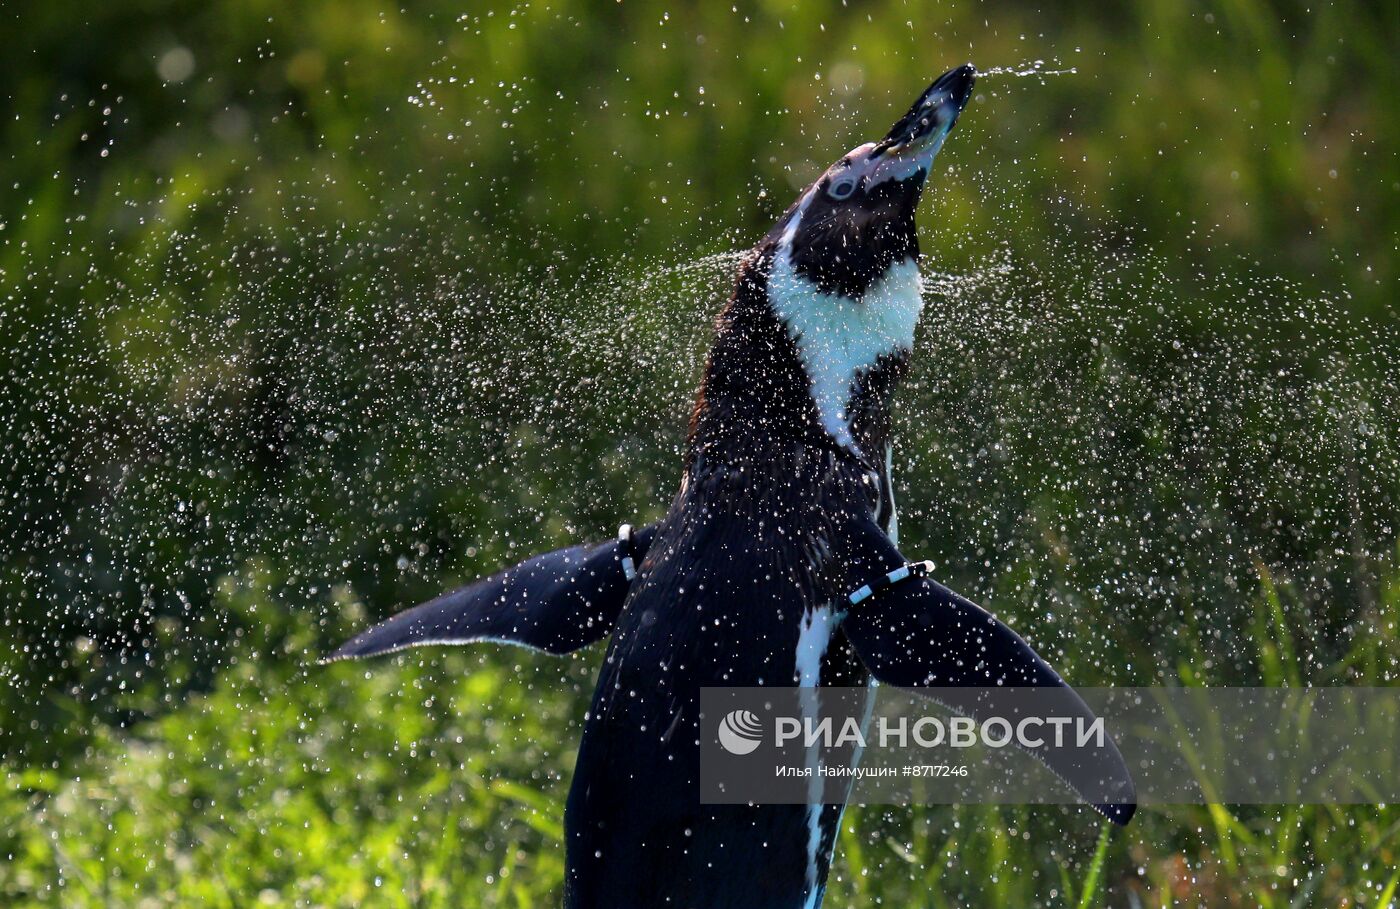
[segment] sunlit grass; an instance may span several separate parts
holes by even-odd
[[[9,766],[0,797],[0,898],[6,905],[115,906],[251,905],[528,907],[557,905],[563,876],[562,809],[596,652],[568,662],[492,647],[432,653],[420,651],[372,664],[315,665],[311,650],[291,659],[259,657],[257,647],[304,647],[316,630],[295,623],[241,652],[211,690],[128,732],[103,731],[71,774]],[[852,807],[846,815],[829,890],[830,905],[1045,907],[1383,905],[1394,896],[1400,849],[1400,817],[1391,806],[1145,807],[1127,830],[1112,829],[1086,808],[1071,806]],[[1289,589],[1262,584],[1257,599],[1265,616]],[[1366,664],[1365,651],[1395,643],[1359,638],[1348,663]],[[1260,638],[1260,668],[1277,659],[1273,643]]]

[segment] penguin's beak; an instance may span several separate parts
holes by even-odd
[[[901,119],[894,124],[886,136],[877,146],[877,152],[889,155],[908,156],[930,151],[935,154],[954,125],[971,96],[976,77],[975,68],[970,64],[965,64],[947,72],[934,81]]]

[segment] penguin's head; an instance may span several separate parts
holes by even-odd
[[[794,270],[823,291],[857,299],[894,264],[918,257],[914,215],[933,161],[969,99],[976,75],[973,65],[965,64],[938,77],[880,141],[864,143],[844,155],[809,186],[775,226],[769,236],[790,259]]]
[[[889,401],[909,359],[922,303],[915,212],[932,163],[971,95],[976,70],[965,64],[939,77],[879,141],[863,144],[845,155],[809,186],[739,266],[734,294],[716,322],[716,332],[692,420],[692,453],[724,450],[723,459],[768,457],[758,440],[800,436],[804,442],[831,440],[868,468],[889,445]]]

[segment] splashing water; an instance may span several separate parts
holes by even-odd
[[[664,504],[673,489],[677,459],[714,312],[728,295],[741,249],[668,263],[614,262],[572,277],[530,270],[509,279],[463,272],[425,296],[365,285],[371,305],[324,323],[314,313],[293,323],[255,304],[265,273],[250,265],[244,286],[253,305],[235,319],[221,311],[181,318],[190,345],[146,358],[128,382],[173,392],[129,401],[119,473],[109,471],[113,437],[93,434],[52,482],[110,476],[78,515],[77,526],[101,527],[102,557],[74,550],[66,580],[30,574],[37,601],[52,604],[26,626],[38,650],[72,640],[71,630],[114,647],[171,606],[111,593],[150,585],[149,541],[177,538],[184,554],[154,568],[174,590],[197,589],[292,538],[300,541],[297,567],[287,580],[309,602],[348,578],[369,593],[401,587],[426,592],[460,539],[500,548],[498,562],[526,554],[538,544],[529,527],[558,520],[598,527]],[[1032,260],[1004,246],[969,271],[926,270],[926,304],[911,381],[897,411],[901,517],[972,590],[994,601],[1031,602],[1048,627],[1029,629],[1048,638],[1082,635],[1082,615],[1101,611],[1120,620],[1103,646],[1132,647],[1129,630],[1181,619],[1186,604],[1204,596],[1216,604],[1207,621],[1240,629],[1227,608],[1259,559],[1314,558],[1320,590],[1356,584],[1360,611],[1375,593],[1363,567],[1384,555],[1371,544],[1394,533],[1400,405],[1395,367],[1365,349],[1382,331],[1343,331],[1340,300],[1307,298],[1287,282],[1263,276],[1201,295],[1234,300],[1210,313],[1208,328],[1152,251],[1050,241]],[[31,548],[65,545],[38,519],[29,526]],[[249,497],[237,493],[270,467],[283,479]],[[1322,636],[1358,619],[1348,612],[1316,626]],[[1296,424],[1301,413],[1309,434],[1280,436],[1274,427]],[[136,347],[150,329],[137,325],[120,343]],[[210,459],[231,471],[200,480]],[[372,523],[344,522],[368,503]],[[389,463],[414,484],[385,478]]]
[[[923,533],[948,540],[945,563],[980,577],[981,594],[991,601],[1018,599],[1036,604],[1041,625],[1030,632],[1083,647],[1086,636],[1102,636],[1098,649],[1132,653],[1138,671],[1170,679],[1177,654],[1160,646],[1183,621],[1212,628],[1209,662],[1227,675],[1249,678],[1250,604],[1237,593],[1252,588],[1263,564],[1293,563],[1307,551],[1319,594],[1308,630],[1319,663],[1365,624],[1381,593],[1369,573],[1386,559],[1397,516],[1400,375],[1374,351],[1394,348],[1394,333],[1374,324],[1347,338],[1342,299],[1307,297],[1295,284],[1261,275],[1231,286],[1203,277],[1196,288],[1169,277],[1169,263],[1146,247],[1126,251],[1079,244],[1049,244],[1047,258],[1029,262],[1003,250],[975,272],[931,276],[914,378],[916,406],[900,409],[900,450],[908,455],[902,502],[924,497]],[[1190,304],[1193,294],[1223,302],[1203,321]],[[1101,626],[1085,627],[1089,613],[1113,618]],[[1156,642],[1152,651],[1131,640],[1137,634]],[[1309,426],[1303,437],[1284,427]]]
[[[977,70],[979,79],[992,78],[1007,76],[1020,78],[1033,77],[1041,77],[1052,76],[1077,74],[1079,70],[1075,67],[1063,67],[1056,61],[1048,61],[1038,59],[1013,66],[1000,66]]]

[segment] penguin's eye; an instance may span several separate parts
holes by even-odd
[[[844,199],[850,196],[855,188],[855,182],[851,180],[842,180],[833,184],[829,190],[829,194],[836,199]]]

